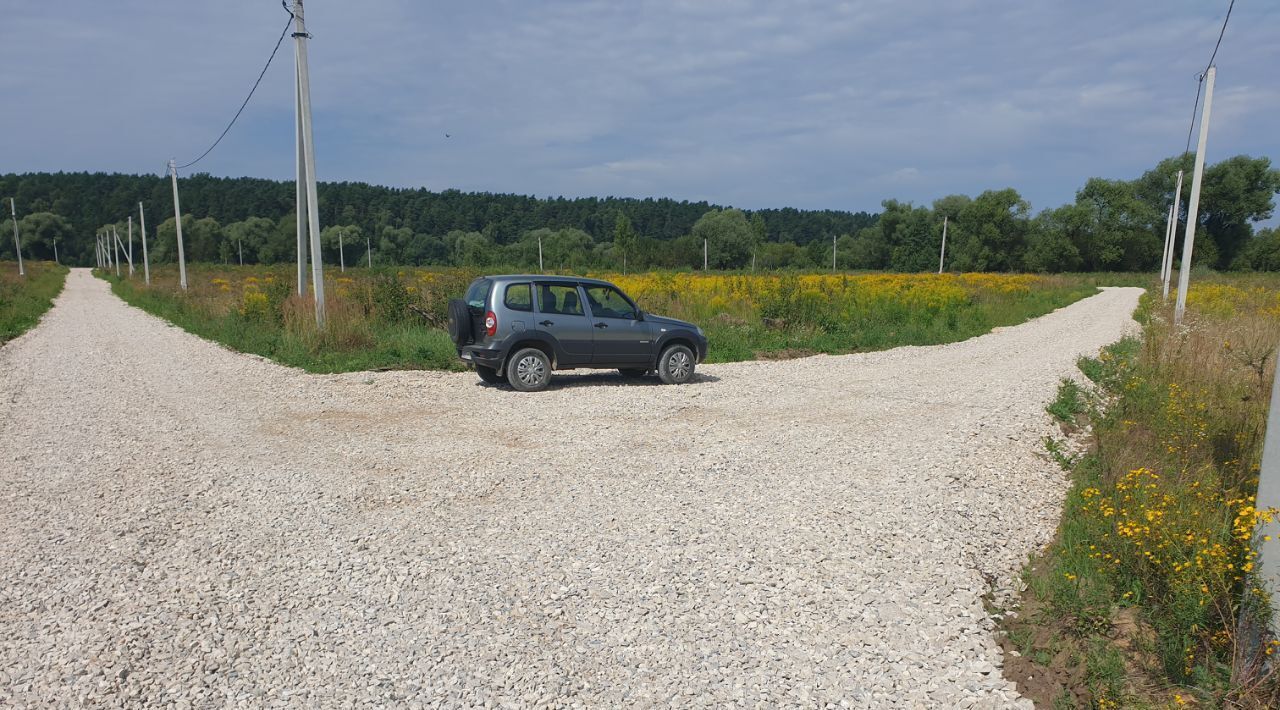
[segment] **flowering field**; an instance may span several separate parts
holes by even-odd
[[[847,274],[761,275],[650,273],[639,275],[591,274],[617,283],[647,311],[694,321],[708,332],[711,362],[883,349],[905,344],[933,344],[959,340],[1038,316],[1095,292],[1094,287],[1077,278],[986,274]],[[297,296],[294,272],[285,268],[191,265],[186,293],[178,289],[175,267],[153,268],[151,287],[142,284],[140,276],[112,280],[117,293],[130,302],[228,346],[315,371],[339,371],[378,368],[457,368],[452,344],[444,333],[447,300],[461,295],[476,272],[462,269],[352,269],[326,273],[327,328],[316,330],[310,299]]]
[[[52,305],[52,301],[62,289],[68,269],[51,262],[26,260],[24,264],[26,276],[19,276],[16,262],[0,261],[0,345],[30,329]]]
[[[1076,704],[1115,707],[1195,703],[1209,706],[1278,707],[1280,700],[1276,666],[1266,664],[1279,645],[1262,634],[1268,612],[1265,593],[1255,580],[1257,523],[1271,520],[1277,512],[1255,508],[1259,465],[1277,344],[1280,340],[1280,278],[1265,275],[1214,277],[1191,285],[1185,329],[1171,325],[1172,311],[1157,295],[1143,297],[1146,320],[1143,337],[1122,341],[1079,367],[1096,386],[1091,394],[1066,384],[1050,411],[1067,420],[1074,413],[1093,424],[1098,450],[1073,463],[1075,480],[1057,542],[1031,576],[1027,618],[1008,627],[1023,657],[1034,658],[1045,649],[1074,649],[1081,660],[1082,681],[1060,688]],[[1026,669],[1025,677],[1045,677],[1049,668]],[[1059,696],[1040,697],[1046,704]]]

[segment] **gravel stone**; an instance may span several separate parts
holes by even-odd
[[[1076,360],[1131,331],[1139,289],[1112,289],[1033,321],[961,343],[846,356],[702,366],[696,382],[679,387],[624,380],[614,373],[558,374],[549,391],[527,395],[483,384],[471,373],[397,372],[313,376],[206,342],[122,303],[85,269],[76,269],[42,324],[0,350],[0,706],[149,705],[251,707],[385,705],[523,707],[688,706],[1027,707],[1004,677],[982,595],[1009,596],[1025,557],[1050,541],[1068,482],[1040,443],[1053,429],[1043,409]]]

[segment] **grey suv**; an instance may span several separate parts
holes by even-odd
[[[530,275],[503,275],[479,277],[471,283],[464,298],[449,302],[449,331],[461,359],[473,366],[481,379],[492,384],[506,381],[519,391],[537,391],[547,387],[553,370],[581,368],[616,368],[626,377],[642,377],[655,370],[665,384],[686,383],[692,378],[696,364],[706,359],[708,343],[702,329],[690,323],[645,313],[620,289],[607,281],[573,277]]]

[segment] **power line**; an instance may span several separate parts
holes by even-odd
[[[1219,36],[1205,69],[1198,77],[1198,82],[1196,96],[1193,106],[1193,111],[1184,150],[1184,156],[1189,152],[1190,144],[1199,107],[1199,101],[1205,75],[1209,67],[1213,67],[1213,62],[1220,47],[1229,21],[1234,4],[1234,0],[1230,0],[1229,4]]]
[[[176,167],[176,169],[184,169],[197,163],[209,154],[220,142],[226,136],[249,102],[259,85],[277,53],[293,22],[293,14],[286,6],[285,10],[290,13],[290,18],[287,22],[271,54],[250,91],[228,125],[208,149],[193,161]]]

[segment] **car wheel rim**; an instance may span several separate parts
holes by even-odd
[[[669,370],[673,378],[680,380],[688,377],[690,370],[690,358],[685,352],[676,352],[671,355],[669,359]]]
[[[545,368],[543,362],[535,356],[530,355],[521,359],[517,366],[517,376],[523,384],[530,386],[538,384],[541,382],[545,374]]]

